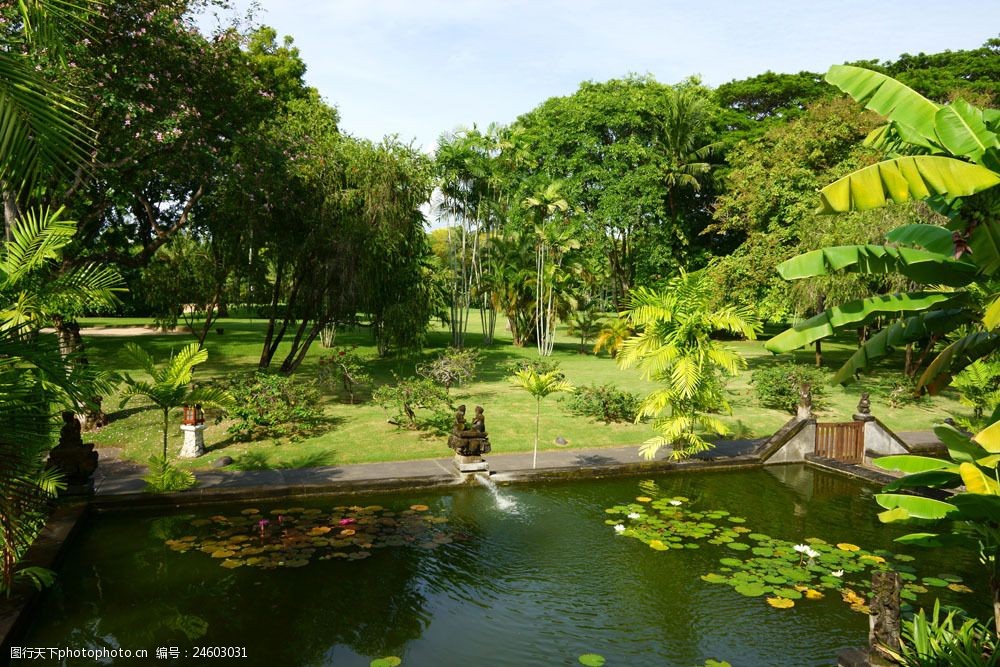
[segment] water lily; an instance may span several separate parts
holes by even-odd
[[[620,533],[624,532],[626,528],[623,524],[617,524],[613,526],[616,533]]]
[[[805,544],[798,544],[794,545],[793,549],[797,552],[804,554],[810,550],[809,545]]]
[[[840,570],[832,571],[830,572],[831,576],[838,577],[838,578],[843,576],[844,574],[844,570],[842,569]]]
[[[339,521],[338,524],[342,526],[352,524],[356,522],[357,521],[353,518],[344,518]]]
[[[633,512],[627,515],[629,519],[638,519],[642,516],[639,513]]]
[[[682,501],[676,500],[670,500],[669,503],[673,506],[678,506],[682,505]]]
[[[805,554],[810,560],[815,558],[819,556],[821,554],[817,551],[811,548],[807,548],[805,552]]]

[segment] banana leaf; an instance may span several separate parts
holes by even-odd
[[[915,245],[929,252],[942,255],[952,255],[954,251],[953,233],[945,227],[928,224],[907,224],[892,230],[885,236],[889,242],[903,244]]]
[[[987,456],[988,452],[968,437],[950,425],[939,425],[934,428],[934,433],[946,447],[952,460],[959,463],[966,462],[973,462]]]
[[[782,332],[765,343],[765,348],[774,353],[785,353],[799,348],[830,335],[838,328],[850,325],[857,325],[878,314],[920,311],[949,305],[962,298],[961,294],[951,293],[915,292],[907,294],[880,295],[830,308]]]
[[[916,533],[911,533],[895,539],[894,541],[904,544],[925,547],[969,547],[976,548],[976,542],[972,539],[964,535],[956,534]]]
[[[953,488],[962,484],[962,479],[957,473],[943,470],[931,470],[933,471],[920,472],[905,476],[890,483],[884,487],[883,491],[890,492],[908,488]]]
[[[973,440],[981,446],[987,452],[991,454],[1000,454],[1000,422],[995,422],[985,429],[981,431],[973,437]]]
[[[949,255],[915,248],[875,245],[849,245],[829,247],[808,252],[785,261],[777,266],[778,272],[786,281],[826,275],[839,271],[844,271],[871,274],[900,273],[919,283],[957,287],[965,286],[974,280],[978,272],[977,266],[969,261],[955,260]]]
[[[892,518],[911,518],[933,520],[948,518],[958,512],[955,505],[945,502],[921,496],[898,494],[875,494],[875,500],[879,505],[889,510],[902,510],[906,516],[894,514]]]
[[[942,195],[951,198],[971,195],[995,186],[1000,182],[1000,174],[982,166],[943,156],[906,156],[884,161],[856,171],[828,185],[820,190],[821,205],[817,212],[825,214],[880,208],[891,202],[899,203],[908,201],[925,199],[933,195]]]
[[[895,348],[928,338],[933,335],[942,335],[976,319],[968,309],[947,309],[925,312],[897,321],[874,334],[860,346],[837,372],[831,382],[838,384],[847,384],[854,381],[856,371],[869,368],[873,363],[893,353]]]
[[[1000,228],[1000,224],[994,219],[987,219],[978,224],[973,231],[969,240],[970,253],[981,273],[990,276],[995,275],[1000,269]]]
[[[931,471],[949,470],[957,475],[957,468],[954,463],[942,459],[917,455],[906,454],[885,456],[874,459],[872,463],[883,470],[898,471],[908,474],[920,473]]]
[[[879,113],[900,126],[912,130],[909,134],[914,136],[907,141],[921,140],[920,144],[928,148],[932,147],[937,135],[935,131],[935,115],[940,106],[887,75],[862,68],[846,65],[835,65],[830,68],[825,77],[826,81],[841,89],[867,108]]]
[[[1000,515],[1000,495],[986,495],[974,493],[960,493],[952,497],[951,501],[959,511],[959,516],[950,518],[959,518],[963,520],[978,521],[990,521],[995,522]]]
[[[918,390],[926,387],[929,393],[936,394],[950,382],[952,376],[977,360],[988,355],[1000,346],[1000,334],[985,332],[975,332],[956,341],[944,349],[928,366],[917,382]]]
[[[993,495],[996,496],[1000,495],[1000,483],[987,475],[974,463],[962,462],[959,467],[961,478],[965,485],[968,492],[975,494]],[[1000,510],[994,516],[1000,518]]]
[[[983,112],[960,98],[938,110],[935,115],[935,131],[941,145],[953,154],[966,157],[979,164],[985,151],[998,145],[997,135],[986,127],[983,117]]]

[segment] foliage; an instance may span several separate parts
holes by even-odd
[[[935,427],[935,433],[948,449],[949,458],[945,460],[913,455],[889,456],[874,460],[876,465],[887,470],[898,470],[907,474],[884,488],[884,493],[876,496],[876,501],[887,510],[878,516],[884,522],[913,521],[922,526],[935,524],[942,529],[938,532],[917,532],[896,539],[900,542],[934,548],[958,546],[975,549],[989,574],[993,600],[996,632],[1000,635],[1000,505],[1000,480],[997,473],[1000,460],[1000,421],[971,438],[949,426]],[[946,501],[922,496],[899,494],[897,490],[928,489],[957,489]]]
[[[595,384],[580,386],[576,388],[567,400],[568,409],[574,414],[608,422],[636,422],[639,416],[642,399],[638,394],[625,391],[610,383],[599,385]]]
[[[579,310],[574,313],[569,322],[569,334],[580,338],[580,354],[585,353],[587,344],[591,340],[597,337],[602,331],[603,327],[602,318],[596,309],[591,308],[589,309]]]
[[[233,374],[226,383],[225,388],[233,398],[233,405],[227,409],[228,415],[234,420],[227,430],[239,440],[253,441],[269,438],[284,438],[297,439],[315,432],[323,423],[323,413],[317,408],[318,392],[306,381],[265,371],[257,370]]]
[[[602,349],[607,349],[612,359],[616,358],[626,340],[634,333],[625,320],[621,318],[616,317],[608,320],[602,327],[597,336],[593,350],[595,354],[599,353]]]
[[[673,458],[681,458],[712,447],[696,430],[703,429],[720,435],[728,432],[723,423],[705,412],[729,409],[718,375],[734,376],[746,361],[733,350],[712,339],[711,334],[722,331],[753,339],[760,325],[749,309],[729,306],[718,308],[712,304],[714,294],[710,277],[703,272],[682,274],[669,282],[663,291],[654,291],[643,288],[633,291],[623,318],[636,333],[624,343],[618,362],[622,368],[637,366],[644,377],[664,383],[665,387],[653,392],[643,402],[639,416],[655,418],[653,427],[661,434],[645,442],[640,451],[651,459],[662,446],[671,444]]]
[[[143,479],[146,484],[146,491],[152,493],[165,493],[185,490],[192,487],[197,483],[194,475],[189,471],[181,469],[172,464],[167,458],[155,456],[149,459],[149,469]]]
[[[163,444],[162,459],[167,460],[167,443],[169,423],[169,411],[183,405],[198,405],[224,409],[237,408],[240,404],[226,391],[213,387],[190,387],[194,368],[208,359],[208,352],[196,343],[191,343],[169,358],[165,365],[158,367],[150,354],[134,343],[126,343],[125,348],[126,359],[150,375],[151,381],[137,380],[127,373],[123,373],[122,380],[126,387],[121,397],[120,409],[124,408],[133,398],[143,397],[163,412]]]
[[[933,667],[939,665],[970,667],[994,667],[1000,660],[1000,645],[989,627],[975,619],[966,618],[961,609],[950,608],[944,616],[939,600],[935,600],[933,611],[929,617],[923,607],[911,618],[903,621],[900,651],[896,652],[880,647],[883,651],[899,663],[907,667]]]
[[[992,413],[1000,401],[1000,361],[992,359],[981,359],[971,364],[953,378],[952,387],[959,392],[963,404],[973,408],[973,423],[979,422],[985,414]]]
[[[446,390],[429,378],[413,379],[402,379],[394,374],[395,384],[379,386],[373,394],[373,400],[385,409],[388,414],[392,411],[389,421],[397,426],[412,429],[430,428],[446,432],[450,427],[451,419],[449,398]],[[428,411],[430,416],[418,419],[417,409]]]
[[[885,400],[891,408],[896,409],[906,405],[910,405],[920,401],[920,396],[916,389],[915,380],[902,372],[883,369],[877,371],[864,378],[862,385],[864,389],[870,393],[871,397]]]
[[[536,467],[540,425],[540,404],[542,399],[553,393],[568,392],[573,390],[572,384],[564,379],[562,373],[556,370],[540,373],[529,367],[514,372],[510,381],[516,386],[530,393],[536,400],[536,424],[533,454],[533,469]]]
[[[339,385],[348,396],[351,404],[355,402],[355,396],[359,387],[369,386],[373,383],[373,379],[366,371],[368,360],[357,352],[357,346],[333,349],[334,355],[327,357],[321,357],[318,362],[317,381],[322,385],[331,389]]]
[[[548,358],[537,357],[539,358],[517,358],[503,363],[501,367],[506,374],[512,376],[522,371],[532,371],[539,375],[551,373],[558,373],[562,378],[564,375],[560,369],[560,362]]]
[[[820,369],[791,362],[781,364],[771,364],[755,369],[752,373],[750,382],[759,403],[763,406],[795,413],[799,400],[799,389],[802,384],[809,384],[813,407],[821,411],[825,404],[827,383],[829,379],[826,373]]]
[[[418,374],[439,384],[444,385],[447,394],[453,384],[461,385],[474,379],[477,366],[482,360],[482,352],[474,349],[462,349],[451,347],[440,354],[431,362],[417,366],[416,370]]]
[[[1000,203],[995,186],[1000,183],[1000,143],[997,112],[977,108],[960,98],[941,106],[882,73],[851,66],[832,66],[825,78],[869,109],[884,115],[889,123],[868,138],[870,143],[888,152],[887,160],[855,170],[820,190],[821,211],[827,213],[876,209],[893,203],[923,200],[948,218],[945,230],[922,224],[899,228],[887,236],[894,246],[851,246],[831,247],[784,262],[777,269],[787,279],[826,275],[842,270],[871,275],[898,273],[925,289],[909,295],[889,295],[843,304],[840,313],[854,313],[852,317],[808,319],[772,340],[767,347],[778,353],[832,334],[835,326],[860,324],[879,311],[906,312],[917,318],[931,317],[935,311],[956,309],[983,320],[983,328],[953,342],[931,362],[918,380],[918,387],[935,392],[947,384],[955,373],[1000,345],[1000,337],[991,333],[998,322],[988,306],[984,315],[967,296],[969,284],[992,277],[1000,267],[996,240],[1000,232]],[[883,339],[875,339],[837,375],[840,382],[850,381],[852,372],[891,352]],[[954,318],[956,328],[965,318]]]

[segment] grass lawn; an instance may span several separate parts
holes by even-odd
[[[181,464],[186,468],[205,468],[222,455],[259,467],[302,467],[450,456],[445,436],[402,429],[388,423],[385,411],[371,402],[349,405],[333,393],[324,393],[320,404],[331,426],[325,433],[295,441],[236,442],[226,432],[226,423],[210,423],[205,433],[207,456]],[[509,384],[503,364],[519,357],[536,358],[535,348],[514,348],[499,322],[498,341],[485,354],[475,382],[450,390],[453,404],[483,405],[494,453],[530,451],[533,445],[535,401],[528,393]],[[569,414],[559,395],[552,395],[542,401],[540,447],[554,449],[557,436],[566,439],[570,448],[637,445],[655,434],[648,424],[607,424]],[[160,413],[136,399],[124,410],[118,410],[119,396],[107,396],[104,405],[112,420],[111,425],[86,437],[100,447],[120,447],[124,457],[144,463],[162,448]],[[758,406],[749,383],[751,370],[774,360],[758,340],[730,342],[748,361],[748,369],[727,384],[734,414],[723,417],[735,437],[748,438],[768,436],[789,419],[790,414]],[[262,320],[222,319],[223,335],[212,331],[206,342],[210,360],[196,369],[195,378],[199,382],[256,367],[266,322]],[[138,319],[95,318],[82,320],[89,359],[105,368],[127,371],[139,379],[144,373],[126,363],[120,354],[125,341],[134,340],[160,361],[195,338],[185,334],[161,334],[131,337],[86,336],[86,326],[140,325],[151,321]],[[612,383],[643,396],[656,386],[631,371],[623,371],[606,355],[580,354],[578,343],[560,329],[553,355],[568,379],[576,385]],[[403,358],[375,359],[375,348],[366,329],[338,333],[337,345],[359,345],[359,351],[371,357],[370,372],[378,383],[391,382],[393,371],[401,376],[413,375],[415,365],[433,358],[451,340],[447,329],[439,327],[431,331],[424,353]],[[953,392],[893,409],[873,395],[872,412],[894,430],[925,430],[951,414],[965,414]],[[829,388],[829,408],[817,416],[824,421],[848,421],[858,402],[860,385]],[[848,340],[824,344],[824,362],[832,369],[849,356],[854,343]],[[319,357],[330,353],[316,341],[296,376],[303,381],[313,381]],[[181,446],[180,410],[171,417],[169,450],[174,456]],[[812,350],[796,353],[797,361],[812,363]],[[474,329],[467,339],[471,346],[479,345],[482,335]],[[276,367],[284,356],[283,348],[275,358]]]

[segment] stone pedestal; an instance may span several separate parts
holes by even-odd
[[[195,425],[183,424],[180,429],[184,432],[184,438],[182,447],[179,456],[182,458],[196,458],[201,456],[205,453],[204,438],[203,432],[207,427],[203,424],[193,424]]]
[[[488,464],[482,457],[476,456],[464,456],[457,453],[454,457],[454,462],[459,471],[463,473],[488,472],[489,469]]]

